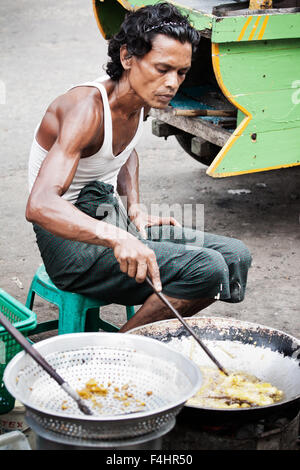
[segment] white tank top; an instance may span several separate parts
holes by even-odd
[[[62,197],[70,202],[75,203],[82,188],[87,184],[92,181],[98,180],[113,185],[116,191],[118,174],[121,168],[128,158],[135,147],[141,135],[143,128],[144,109],[141,110],[138,127],[135,135],[127,147],[118,155],[114,157],[112,145],[112,123],[111,112],[105,87],[100,83],[109,78],[108,76],[103,76],[94,81],[85,83],[71,87],[70,89],[80,86],[90,86],[98,88],[102,97],[104,112],[104,138],[102,146],[97,153],[89,157],[81,158],[79,161],[78,166],[71,185]],[[35,130],[29,158],[28,176],[29,190],[30,192],[43,161],[48,152],[37,143],[36,134],[40,125],[40,123]]]

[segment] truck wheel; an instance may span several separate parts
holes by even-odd
[[[199,162],[207,166],[211,164],[217,154],[220,150],[220,147],[202,139],[187,133],[182,133],[175,135],[176,139],[185,152]]]

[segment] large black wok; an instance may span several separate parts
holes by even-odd
[[[195,332],[213,352],[228,372],[240,371],[254,375],[259,379],[269,382],[284,392],[284,397],[281,401],[271,405],[257,407],[232,409],[200,408],[186,404],[181,414],[186,418],[194,421],[199,419],[199,423],[221,424],[230,422],[256,420],[271,416],[274,418],[288,415],[299,412],[300,408],[300,341],[288,334],[281,331],[260,325],[228,318],[206,317],[192,317],[185,320]],[[152,323],[132,330],[128,333],[140,334],[159,340],[186,354],[200,366],[207,366],[216,367],[196,342],[191,346],[193,339],[178,320],[174,319]]]

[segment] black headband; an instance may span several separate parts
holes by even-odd
[[[145,31],[145,33],[148,33],[156,29],[159,29],[164,27],[165,26],[182,26],[183,24],[184,23],[168,22],[163,22],[159,24],[148,28]]]

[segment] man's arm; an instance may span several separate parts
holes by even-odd
[[[148,214],[144,209],[140,203],[139,190],[139,162],[136,150],[133,150],[130,156],[121,169],[118,176],[117,190],[120,196],[126,197],[127,208],[127,212],[130,219],[135,225],[143,237],[147,239],[147,234],[145,228],[154,225],[168,225],[181,226],[173,217],[161,217]]]
[[[60,124],[59,134],[54,144],[48,153],[41,167],[29,197],[26,209],[26,220],[37,224],[54,234],[64,238],[93,244],[106,246],[114,250],[114,254],[120,265],[121,270],[130,276],[136,278],[137,282],[144,282],[148,270],[150,276],[159,290],[161,289],[159,271],[154,252],[130,234],[115,226],[92,218],[78,209],[71,203],[61,197],[68,189],[74,177],[82,151],[88,146],[101,127],[103,118],[98,106],[94,105],[89,99],[83,104],[77,105],[65,116]]]
[[[118,175],[117,186],[117,191],[120,196],[126,197],[126,205],[127,211],[129,216],[132,216],[135,211],[140,203],[139,188],[139,161],[137,153],[135,149],[134,149],[125,163],[122,167]]]
[[[117,191],[120,196],[126,197],[126,203],[127,211],[129,216],[133,217],[139,208],[140,201],[139,188],[139,161],[138,154],[134,148],[129,157],[119,172],[118,176],[117,185]],[[151,108],[148,106],[144,106],[144,122],[147,118]]]
[[[99,239],[96,233],[102,233],[97,221],[80,211],[72,204],[61,197],[68,189],[75,174],[82,150],[89,144],[96,132],[100,128],[102,118],[96,106],[92,106],[88,99],[86,104],[81,103],[75,106],[62,120],[57,138],[47,155],[41,167],[29,197],[26,209],[26,217],[28,221],[36,223],[52,233],[67,239],[91,243],[109,245],[103,232],[103,238]]]

